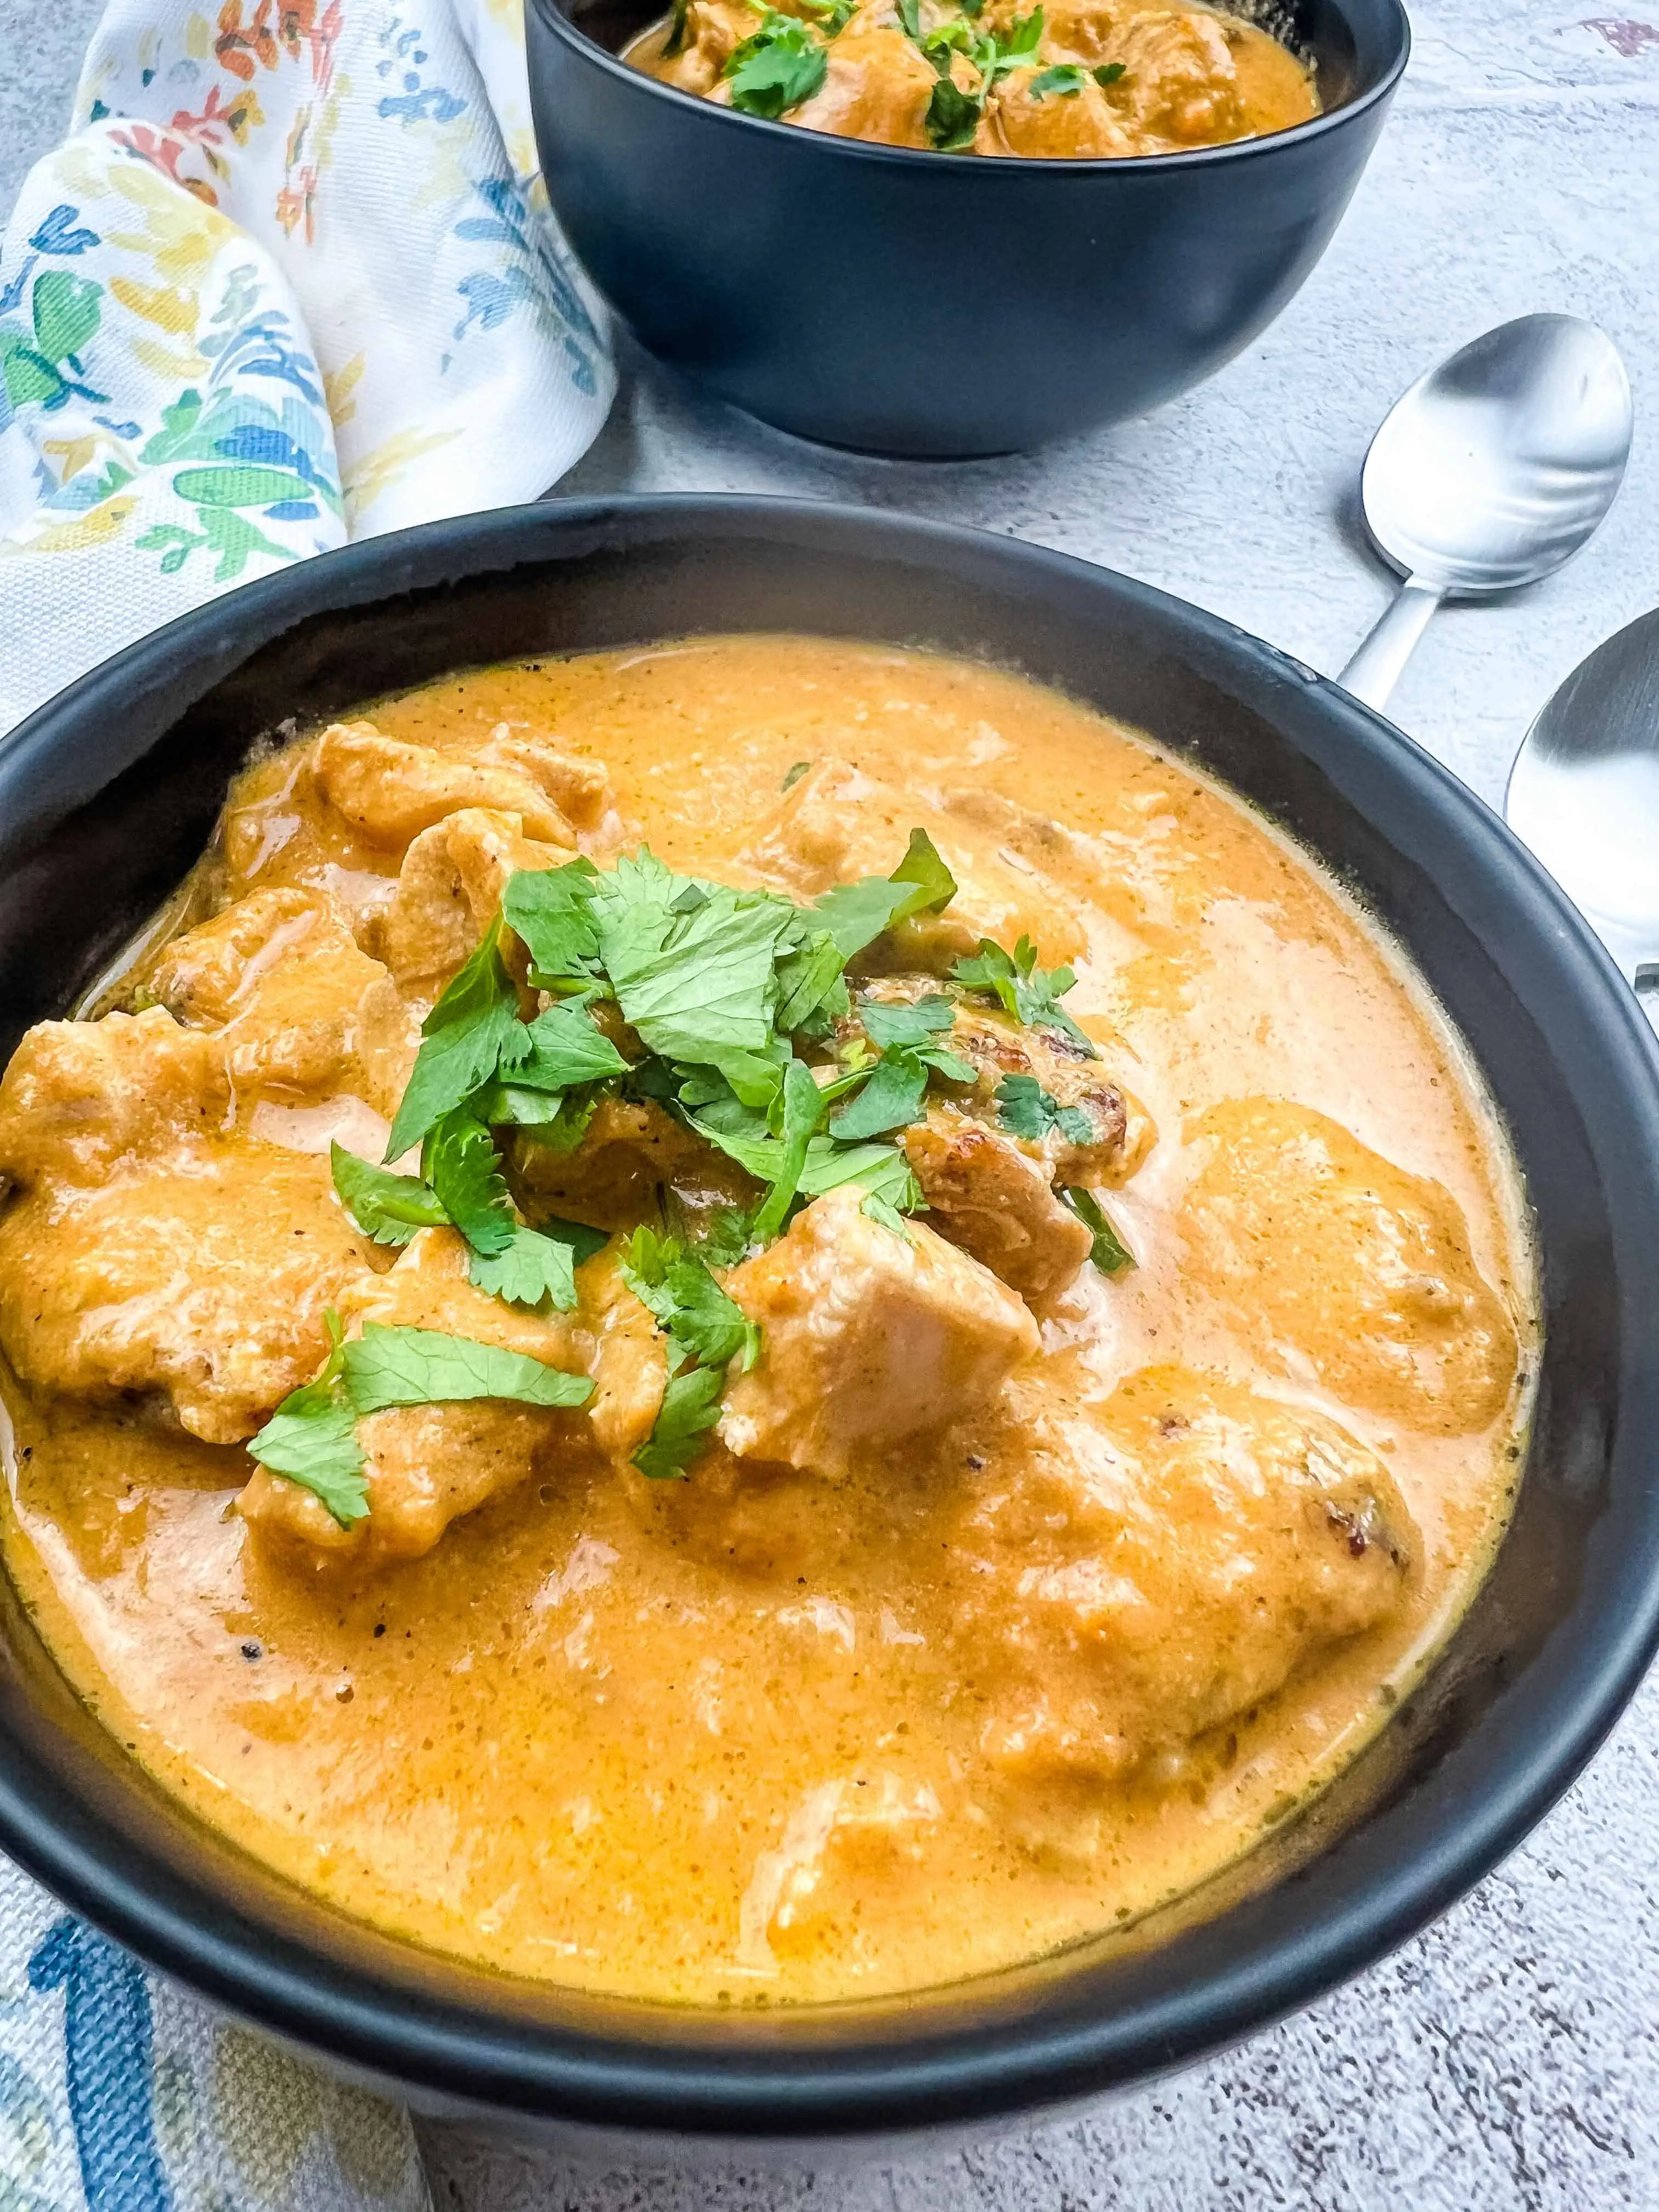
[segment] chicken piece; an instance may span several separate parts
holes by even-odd
[[[384,967],[359,949],[348,927],[329,904],[302,890],[258,890],[168,945],[157,963],[150,988],[179,1021],[215,1032],[224,1067],[237,1100],[265,1092],[343,1095],[360,1098],[384,1117],[395,1111],[419,1043],[416,1024]]]
[[[774,1246],[732,1271],[724,1287],[762,1334],[761,1356],[754,1368],[728,1386],[718,1435],[732,1453],[844,1480],[857,1460],[975,1413],[995,1395],[1011,1369],[1039,1349],[1036,1327],[1025,1306],[980,1263],[916,1222],[902,1235],[864,1215],[862,1191],[855,1185],[832,1191],[809,1205]]]
[[[738,46],[758,27],[758,19],[745,0],[690,0],[679,52],[670,56],[659,47],[645,60],[650,75],[699,97],[714,94],[726,64]],[[805,11],[792,8],[781,12],[800,13]]]
[[[1376,1455],[1328,1417],[1267,1401],[1238,1386],[1170,1364],[1130,1375],[1093,1413],[1069,1413],[1013,1388],[1005,1417],[1005,1437],[955,1540],[974,1566],[959,1601],[955,1640],[971,1652],[993,1710],[985,1747],[1018,1790],[1046,1783],[1095,1789],[1269,1698],[1310,1655],[1393,1618],[1403,1598],[1419,1539],[1393,1481]]]
[[[1013,1139],[947,1106],[904,1131],[905,1151],[931,1209],[930,1219],[939,1233],[969,1253],[1027,1301],[1041,1307],[1068,1287],[1091,1256],[1092,1232],[1057,1196],[1047,1170]]]
[[[1086,65],[1106,62],[1109,58],[1110,45],[1122,15],[1121,0],[1044,0],[1042,46],[1045,59],[1078,61]],[[987,27],[1006,37],[1022,10],[1022,0],[991,0],[981,17]]]
[[[288,1392],[314,1373],[329,1349],[324,1313],[370,1274],[366,1248],[335,1200],[325,1162],[235,1137],[179,1147],[165,1163],[146,1164],[102,1187],[79,1190],[48,1184],[15,1200],[0,1218],[0,1343],[24,1381],[70,1395],[100,1398],[132,1392],[164,1395],[185,1430],[210,1443],[231,1443],[252,1435]]]
[[[1056,159],[1122,158],[1139,151],[1135,139],[1103,90],[1091,79],[1068,88],[1037,89],[1051,66],[1046,58],[1005,76],[994,95],[994,125],[1008,153],[1018,156]]]
[[[409,847],[392,901],[367,925],[366,943],[386,964],[404,994],[430,1005],[475,949],[497,908],[507,879],[517,871],[544,871],[569,860],[568,849],[526,837],[520,815],[470,807],[447,817],[420,834]]]
[[[216,1041],[182,1027],[159,1006],[136,1015],[112,1013],[95,1022],[47,1022],[27,1030],[0,1079],[0,1175],[27,1188],[55,1182],[92,1188],[108,1182],[123,1169],[206,1138],[224,1127],[232,1111],[229,1085]]]
[[[631,1227],[656,1210],[659,1192],[665,1188],[683,1189],[702,1204],[746,1202],[755,1188],[736,1166],[653,1102],[602,1097],[574,1148],[561,1149],[523,1131],[517,1134],[510,1160],[513,1181],[527,1215],[533,1219],[552,1215],[609,1230]]]
[[[1030,1028],[986,1002],[985,995],[951,989],[952,1027],[937,1039],[940,1046],[976,1069],[975,1084],[951,1091],[954,1103],[996,1127],[1005,1126],[997,1093],[1009,1076],[1031,1077],[1060,1108],[1079,1109],[1091,1126],[1087,1139],[1056,1123],[1037,1139],[1022,1140],[1022,1148],[1046,1167],[1049,1177],[1067,1186],[1120,1187],[1140,1167],[1158,1139],[1155,1126],[1136,1098],[1109,1079],[1099,1058],[1091,1058],[1069,1031],[1054,1025]],[[939,994],[938,980],[927,975],[876,978],[860,988],[852,1012],[836,1025],[836,1042],[842,1044],[866,1035],[858,1009],[863,1003],[910,1004]]]
[[[796,782],[769,818],[757,828],[739,858],[762,881],[805,902],[865,876],[887,876],[904,856],[912,828],[926,829],[951,868],[959,889],[942,915],[923,915],[898,926],[884,940],[896,967],[913,966],[940,974],[987,937],[1012,948],[1022,935],[1030,937],[1048,965],[1081,955],[1086,943],[1080,917],[1073,904],[1040,887],[1035,874],[1012,867],[998,855],[993,836],[969,822],[913,800],[841,760],[823,761]]]
[[[876,143],[915,148],[931,145],[925,118],[939,78],[932,65],[900,27],[854,21],[830,44],[824,82],[814,95],[791,112],[789,120],[816,131]]]
[[[523,835],[574,853],[579,840],[578,827],[566,804],[586,815],[596,831],[603,829],[607,811],[603,770],[559,753],[549,741],[502,734],[455,755],[388,738],[368,721],[332,725],[315,741],[312,773],[318,792],[358,836],[374,845],[402,848],[447,815],[479,807],[519,816]]]
[[[1342,1125],[1288,1101],[1259,1097],[1225,1102],[1196,1119],[1188,1140],[1208,1144],[1211,1156],[1187,1192],[1180,1222],[1188,1248],[1187,1280],[1214,1298],[1242,1340],[1298,1378],[1310,1375],[1348,1404],[1432,1433],[1460,1436],[1486,1426],[1504,1410],[1518,1352],[1512,1321],[1474,1263],[1462,1210],[1442,1184],[1411,1175],[1364,1146]]]
[[[1224,25],[1208,10],[1178,9],[1132,15],[1104,43],[1102,59],[1121,65],[1125,75],[1111,90],[1139,151],[1218,143],[1245,135],[1246,118],[1232,48]]]
[[[581,1321],[592,1342],[586,1364],[596,1382],[596,1394],[586,1410],[598,1446],[613,1464],[624,1466],[653,1431],[667,1382],[666,1341],[652,1313],[623,1280],[615,1254],[603,1251],[585,1265],[580,1274]]]
[[[368,1517],[343,1528],[313,1492],[258,1467],[240,1495],[238,1510],[252,1526],[324,1559],[347,1555],[370,1564],[418,1558],[434,1548],[453,1521],[517,1487],[539,1471],[553,1472],[584,1453],[586,1423],[584,1411],[485,1400],[392,1408],[362,1418],[356,1431],[367,1459]],[[418,1232],[388,1274],[360,1281],[340,1304],[349,1335],[360,1335],[364,1322],[434,1330],[496,1345],[572,1370],[584,1366],[590,1345],[571,1316],[544,1317],[514,1309],[469,1284],[465,1244],[453,1230],[428,1230]]]

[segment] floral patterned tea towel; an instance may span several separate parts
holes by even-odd
[[[112,0],[85,64],[71,137],[27,178],[0,251],[0,732],[101,658],[218,591],[356,536],[540,495],[598,434],[615,387],[600,312],[555,230],[534,165],[519,0],[227,0],[214,12],[177,0]]]

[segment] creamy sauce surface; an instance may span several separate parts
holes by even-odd
[[[851,643],[712,639],[466,674],[364,710],[386,737],[461,759],[491,739],[550,734],[566,757],[604,767],[623,826],[678,871],[741,883],[811,865],[802,797],[835,762],[829,800],[890,866],[920,821],[963,876],[994,877],[1079,978],[1066,1002],[1157,1131],[1143,1161],[1102,1197],[1139,1265],[1109,1280],[1091,1267],[1040,1312],[1042,1350],[960,1424],[853,1462],[839,1480],[787,1470],[756,1481],[723,1452],[677,1485],[556,1451],[407,1561],[298,1559],[234,1509],[252,1466],[239,1445],[188,1436],[145,1398],[5,1378],[14,1442],[5,1562],[70,1680],[148,1767],[205,1819],[293,1879],[387,1929],[519,1974],[653,1998],[740,2005],[877,1994],[956,1980],[1134,1920],[1243,1854],[1368,1741],[1467,1607],[1510,1512],[1536,1331],[1521,1196],[1494,1122],[1427,994],[1340,894],[1242,805],[1138,738],[1052,692],[985,668]],[[245,777],[194,912],[283,886],[325,897],[373,945],[408,842],[365,836],[307,783],[303,748],[270,757]],[[371,1157],[386,1099],[250,1079],[225,1109],[246,1149],[191,1170],[193,1204],[280,1211],[295,1236],[343,1237],[325,1153],[332,1132]],[[16,1368],[29,1362],[31,1280],[64,1263],[42,1200],[0,1212],[0,1334]],[[1279,1502],[1278,1472],[1305,1465],[1369,1500],[1328,1561]]]

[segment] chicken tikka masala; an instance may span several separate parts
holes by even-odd
[[[6,1563],[59,1663],[107,1727],[199,1815],[286,1875],[387,1930],[520,1975],[654,1998],[742,2005],[900,1990],[984,1972],[1134,1921],[1238,1859],[1355,1754],[1441,1645],[1477,1586],[1510,1508],[1535,1346],[1534,1285],[1519,1186],[1475,1078],[1429,997],[1375,928],[1279,835],[1151,743],[1015,676],[924,654],[802,638],[744,636],[500,667],[434,684],[265,750],[235,786],[211,852],[84,1017],[31,1029],[0,1080],[0,1341],[9,1429]]]
[[[1022,15],[1018,0],[676,0],[672,11],[629,45],[623,58],[637,69],[685,92],[752,115],[843,137],[922,150],[1048,159],[1115,159],[1188,150],[1287,130],[1321,112],[1313,76],[1288,46],[1241,12],[1160,0],[1037,0]]]

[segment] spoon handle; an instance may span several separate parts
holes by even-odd
[[[1414,649],[1444,594],[1442,591],[1412,576],[1404,586],[1337,679],[1352,695],[1378,711],[1383,711]]]

